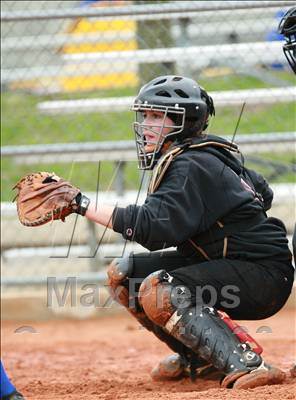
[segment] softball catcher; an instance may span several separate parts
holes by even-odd
[[[207,135],[205,131],[215,110],[212,98],[194,80],[180,76],[160,76],[143,86],[135,100],[132,108],[136,116],[134,127],[139,165],[141,169],[153,171],[147,197],[143,205],[130,205],[124,208],[104,205],[97,207],[75,187],[53,174],[39,173],[25,177],[15,186],[18,190],[18,210],[20,219],[25,225],[34,226],[56,219],[63,219],[73,211],[91,220],[111,228],[128,240],[136,241],[151,252],[132,254],[114,260],[108,268],[109,287],[114,298],[125,307],[141,324],[167,344],[173,353],[152,370],[153,379],[177,378],[189,373],[194,378],[206,377],[214,372],[221,377],[221,387],[226,388],[251,388],[268,384],[277,384],[284,381],[285,373],[263,361],[261,346],[231,319],[258,320],[272,316],[283,307],[291,291],[294,275],[285,227],[279,219],[267,217],[266,212],[271,206],[274,193],[262,176],[244,166],[243,159],[237,145],[215,135]]]

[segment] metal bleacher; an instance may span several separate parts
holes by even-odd
[[[178,70],[186,68],[188,72],[199,70],[210,65],[228,65],[236,68],[243,64],[250,74],[257,66],[275,63],[285,63],[281,42],[266,42],[264,27],[269,26],[273,30],[277,23],[274,16],[279,7],[289,6],[289,1],[243,1],[222,2],[218,1],[183,1],[160,4],[130,5],[122,7],[84,8],[77,9],[18,12],[2,12],[1,19],[4,22],[16,21],[21,24],[29,21],[34,25],[46,21],[67,20],[86,21],[93,26],[91,31],[84,31],[82,27],[73,31],[61,31],[50,34],[45,33],[37,36],[9,37],[2,41],[2,50],[5,54],[1,79],[3,85],[13,84],[14,87],[29,87],[23,83],[29,81],[28,85],[33,85],[32,81],[39,80],[38,94],[47,90],[51,93],[79,90],[78,80],[82,91],[84,82],[88,81],[86,89],[90,89],[89,82],[99,88],[100,73],[106,78],[112,66],[112,72],[119,75],[129,70],[128,80],[133,84],[137,84],[137,68],[143,64],[175,62]],[[147,21],[158,19],[170,19],[172,37],[177,47],[141,49],[137,48],[136,31],[136,22]],[[112,18],[121,20],[130,28],[120,29],[112,23],[111,27]],[[13,64],[20,51],[22,55],[18,68],[11,68],[10,59]],[[115,49],[113,41],[119,36],[125,47]],[[31,62],[37,54],[39,60],[37,64]],[[98,51],[105,46],[109,51]],[[236,38],[233,43],[231,38],[233,34]],[[231,23],[229,23],[229,13],[231,13]],[[209,15],[211,23],[206,22]],[[70,85],[69,80],[76,83]],[[220,32],[217,36],[217,26]],[[101,80],[100,85],[106,85]],[[240,23],[243,17],[244,23]]]
[[[127,96],[128,97],[108,98],[77,99],[75,100],[59,100],[40,102],[37,107],[39,111],[45,114],[53,114],[51,115],[62,114],[100,112],[117,112],[128,111],[134,99],[133,97]],[[279,88],[255,89],[228,91],[210,92],[216,106],[241,105],[245,102],[252,105],[259,104],[269,104],[294,101],[296,97],[296,88],[292,85],[291,87]]]

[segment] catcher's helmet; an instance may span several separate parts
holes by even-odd
[[[296,7],[292,7],[294,8],[289,9],[283,17],[280,22],[279,27],[279,33],[285,36],[286,42],[283,47],[284,53],[291,67],[296,75]]]
[[[190,137],[200,135],[207,128],[210,116],[215,114],[214,104],[212,99],[203,88],[198,85],[195,81],[189,78],[173,75],[157,77],[142,87],[132,106],[132,110],[136,112],[136,119],[134,126],[139,164],[139,169],[152,169],[161,154],[161,149],[167,140],[181,142]],[[147,144],[143,129],[147,128],[143,120],[143,113],[149,111],[164,112],[163,123],[161,131],[165,128],[170,128],[170,132],[164,138],[160,133],[158,142],[153,151],[144,151]],[[173,125],[165,125],[166,115],[173,121]]]

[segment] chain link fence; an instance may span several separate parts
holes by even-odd
[[[143,83],[158,75],[177,74],[193,77],[214,97],[217,110],[209,129],[211,133],[238,137],[242,135],[267,134],[278,139],[295,131],[295,79],[282,52],[283,39],[276,30],[283,13],[294,4],[290,1],[86,1],[1,1],[1,30],[2,64],[1,80],[2,102],[2,146],[11,146],[67,143],[78,143],[75,150],[79,152],[79,144],[106,141],[116,143],[120,140],[133,140],[132,126],[133,116],[129,109],[133,98]],[[266,138],[266,145],[247,157],[247,163],[261,172],[279,188],[279,199],[288,199],[289,207],[285,203],[280,215],[291,228],[291,213],[295,215],[295,142],[290,142],[290,148],[283,151],[276,141]],[[72,180],[86,191],[95,192],[98,166],[95,159],[79,161],[66,158],[62,161],[48,155],[46,163],[41,156],[33,163],[16,163],[15,158],[7,157],[2,162],[2,200],[7,201],[13,197],[10,189],[19,177],[36,169],[36,161],[40,170],[51,170]],[[125,161],[124,184],[127,190],[137,190],[140,179],[135,160]],[[114,189],[114,163],[105,159],[101,165],[101,190]],[[244,103],[244,111],[238,127],[237,122]]]

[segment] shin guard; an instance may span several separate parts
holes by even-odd
[[[203,306],[192,306],[190,302],[190,298],[186,293],[186,288],[182,286],[173,286],[173,277],[169,275],[166,271],[162,270],[149,275],[143,282],[140,288],[139,300],[148,318],[161,327],[176,339],[190,349],[200,358],[201,358],[226,374],[239,371],[242,375],[258,367],[262,362],[261,356],[254,351],[252,349],[248,343],[242,343],[238,338],[233,331],[214,308]]]
[[[173,352],[180,354],[189,364],[200,365],[194,354],[191,350],[186,348],[183,344],[149,319],[140,305],[137,297],[130,294],[129,285],[129,280],[132,275],[133,270],[132,255],[128,255],[130,256],[114,259],[110,265],[107,272],[108,276],[109,291],[113,299],[125,307],[137,320],[144,328],[154,333],[156,337],[166,344]],[[199,361],[202,365],[203,361]]]
[[[262,362],[261,356],[252,350],[248,344],[240,342],[236,336],[221,318],[215,309],[203,306],[198,309],[193,307],[180,311],[176,311],[167,322],[164,328],[173,336],[179,340],[186,346],[193,350],[198,356],[211,363],[218,369],[227,374],[234,371],[243,371],[247,372],[258,367]]]

